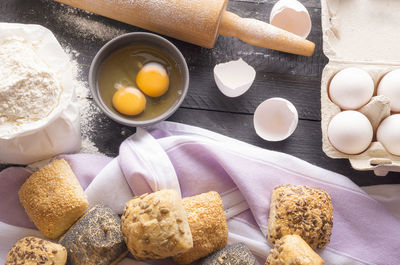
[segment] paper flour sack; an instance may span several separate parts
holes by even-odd
[[[72,67],[67,56],[50,30],[38,25],[31,25],[4,23],[0,23],[0,156],[0,163],[27,164],[52,157],[58,154],[79,151],[81,146],[81,139],[79,121],[79,109],[75,98],[72,71]]]

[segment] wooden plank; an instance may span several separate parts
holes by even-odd
[[[293,76],[273,74],[266,74],[258,72],[255,82],[249,91],[241,97],[235,98],[229,98],[223,95],[217,88],[213,78],[212,69],[192,67],[190,69],[191,75],[189,92],[183,104],[184,107],[202,109],[241,113],[253,114],[257,106],[263,101],[272,97],[283,97],[291,101],[297,107],[300,119],[320,120],[320,97],[319,93],[320,79],[306,77],[300,78]]]
[[[227,99],[220,94],[215,92],[216,88],[212,78],[212,74],[209,63],[206,56],[196,56],[199,48],[202,52],[209,53],[210,50],[201,48],[175,40],[177,44],[189,49],[189,53],[187,56],[192,72],[193,81],[190,86],[195,87],[189,97],[193,99],[184,106],[196,108],[203,108],[211,110],[226,111],[249,113],[253,111],[260,100],[251,100],[254,98],[260,98],[259,90],[264,91],[270,89],[262,87],[264,83],[263,79],[257,79],[254,88],[249,92],[249,96],[232,105],[232,99]],[[8,18],[14,16],[12,20],[26,20],[20,22],[38,23],[43,24],[53,30],[53,31],[64,46],[71,46],[78,49],[81,54],[78,61],[82,64],[86,64],[86,68],[83,73],[86,77],[88,66],[95,53],[104,43],[95,39],[89,40],[73,34],[80,33],[74,28],[70,28],[56,20],[60,10],[67,13],[71,10],[66,7],[50,1],[24,1],[20,2],[6,1],[3,4]],[[289,64],[287,69],[281,65],[285,64],[286,58],[282,58],[285,54],[276,53],[273,57],[266,53],[251,50],[252,46],[245,44],[245,47],[237,47],[237,54],[247,57],[247,60],[252,61],[256,64],[263,61],[260,57],[272,58],[269,64],[268,71],[264,71],[263,66],[255,66],[260,76],[266,77],[269,86],[278,91],[284,91],[282,96],[286,96],[286,84],[280,84],[281,79],[286,79],[285,76],[268,76],[269,72],[278,73],[294,72],[289,70],[294,67]],[[101,22],[108,26],[111,25],[128,30],[131,27],[122,23],[81,12],[81,16],[86,16],[92,20]],[[213,49],[211,54],[212,60],[217,61],[219,54],[226,54],[226,48],[222,45],[222,47]],[[251,6],[259,8],[260,5],[255,5],[251,3],[250,7],[237,8],[239,13],[249,10]],[[300,109],[300,117],[307,119],[316,119],[316,117],[309,117],[302,114],[310,112],[308,110],[304,111]],[[261,1],[258,3],[265,3],[264,11],[272,6],[273,1]],[[227,38],[219,42],[223,44],[227,41],[232,41],[236,43],[240,43],[240,41]],[[305,93],[303,98],[317,98],[309,94]],[[258,15],[264,12],[254,11],[257,18],[264,19]],[[198,61],[202,62],[202,68],[196,68],[197,62]],[[235,7],[236,2],[240,3],[245,1],[232,1],[231,6]],[[194,104],[197,102],[204,102],[203,106]],[[276,91],[272,91],[271,96],[277,95]],[[278,84],[269,81],[278,80]],[[242,102],[253,102],[249,104],[242,104]],[[304,57],[292,56],[294,58],[302,58]],[[288,89],[293,89],[291,84]],[[265,97],[271,97],[267,93]],[[197,61],[192,61],[194,57]],[[305,66],[301,69],[307,69]],[[197,91],[201,92],[197,95]],[[139,30],[135,28],[132,30]],[[211,91],[209,88],[211,84]],[[203,95],[206,94],[207,98]]]
[[[274,74],[265,74],[257,73],[257,77],[253,86],[246,94],[238,98],[229,98],[223,95],[217,88],[213,78],[212,69],[204,68],[190,67],[190,82],[189,91],[184,101],[182,106],[188,108],[248,114],[253,114],[257,106],[263,101],[272,97],[283,97],[291,101],[296,107],[299,113],[300,119],[316,120],[320,121],[320,93],[315,91],[320,85],[320,78],[304,77],[300,79],[293,76],[285,76]],[[82,80],[87,80],[89,65],[82,65]],[[79,61],[87,61],[88,57],[81,53]]]
[[[204,67],[201,68],[190,66],[190,80],[189,91],[184,101],[182,106],[188,108],[211,110],[238,113],[253,114],[257,106],[263,101],[272,97],[283,97],[291,101],[296,107],[299,113],[300,119],[316,120],[320,121],[320,95],[319,91],[320,83],[320,78],[306,77],[299,78],[295,76],[282,75],[278,74],[266,74],[258,73],[255,82],[249,91],[242,96],[237,98],[229,98],[223,95],[218,89],[214,81],[212,69]],[[81,80],[87,80],[88,73],[90,65],[85,63],[92,58],[81,52],[78,60],[81,64],[82,72]]]
[[[272,97],[283,97],[291,101],[297,107],[300,119],[320,120],[320,99],[319,92],[314,91],[320,86],[320,78],[299,78],[295,76],[285,76],[274,74],[268,74],[258,73],[255,82],[249,91],[241,97],[235,98],[229,98],[223,95],[218,89],[214,82],[212,69],[193,67],[190,72],[197,73],[191,75],[189,92],[183,104],[184,107],[191,108],[212,110],[239,113],[252,114],[258,105],[265,100]]]
[[[241,113],[253,113],[258,104],[268,98],[275,96],[283,97],[292,101],[298,109],[300,119],[320,120],[319,88],[320,73],[324,64],[317,55],[310,58],[285,54],[245,44],[236,39],[221,37],[215,48],[211,50],[202,48],[186,43],[171,39],[181,50],[186,58],[190,69],[191,79],[189,95],[184,103],[184,107]],[[64,47],[72,47],[80,53],[78,60],[83,67],[83,78],[86,80],[90,63],[95,54],[107,40],[100,40],[89,36],[85,36],[78,30],[59,18],[61,14],[69,14],[72,9],[54,2],[44,1],[38,1],[43,5],[36,7],[25,5],[18,12],[23,14],[14,15],[10,20],[43,24],[51,29]],[[214,82],[212,69],[216,63],[240,58],[242,57],[256,69],[257,75],[254,85],[245,95],[237,99],[226,98],[218,90]],[[83,17],[102,24],[125,32],[138,29],[122,23],[83,12],[78,12],[76,16]],[[244,3],[247,6],[236,6],[237,10],[249,10],[251,6],[261,6],[253,3]],[[261,11],[257,10],[252,13],[260,17]],[[269,8],[272,4],[264,4],[264,9]],[[243,3],[232,1],[233,5]],[[321,54],[317,50],[315,54]]]
[[[183,106],[189,108],[201,109],[252,114],[257,106],[265,99],[278,96],[286,98],[294,103],[298,110],[300,119],[320,120],[319,76],[313,77],[312,72],[320,71],[320,69],[314,69],[309,72],[303,72],[301,76],[294,74],[297,68],[308,69],[305,65],[300,66],[289,59],[300,60],[305,57],[289,55],[255,47],[242,43],[238,40],[223,37],[218,43],[226,42],[226,46],[232,48],[226,49],[223,45],[219,45],[213,50],[204,49],[196,46],[171,39],[176,45],[183,47],[182,51],[187,59],[191,76],[190,89]],[[43,24],[51,29],[64,47],[72,47],[80,53],[78,60],[82,67],[82,79],[87,80],[88,71],[92,58],[105,41],[91,37],[83,36],[81,32],[60,22],[57,18],[60,13],[68,13],[72,9],[52,2],[40,2],[43,6],[37,11],[31,12],[29,6],[18,10],[25,15],[13,17],[12,20],[19,21],[22,16],[25,20],[38,19],[34,23]],[[254,85],[244,96],[234,99],[228,98],[221,94],[215,84],[212,71],[214,63],[218,61],[224,53],[227,60],[243,57],[257,69],[257,75]],[[131,26],[94,15],[79,11],[76,16],[85,17],[109,27],[120,29],[127,31]],[[263,51],[256,52],[257,48]],[[234,44],[229,45],[230,41]]]

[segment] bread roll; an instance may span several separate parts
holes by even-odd
[[[328,193],[320,189],[303,186],[288,185],[276,187],[272,193],[271,200],[267,234],[267,239],[272,243],[283,236],[293,234],[299,235],[313,248],[323,248],[329,243],[332,229],[333,219],[333,209],[330,197]]]
[[[201,194],[196,196],[184,198],[183,203],[189,223],[193,239],[193,248],[188,251],[173,258],[178,264],[189,264],[196,260],[206,256],[225,247],[227,245],[228,235],[228,230],[225,213],[223,207],[221,198],[217,192],[212,191],[210,192]]]
[[[35,265],[39,264],[48,265],[65,265],[67,258],[67,254],[66,249],[62,246],[39,238],[33,237],[26,237],[19,240],[9,252],[6,259],[5,265],[14,265],[18,264],[29,265]]]
[[[127,249],[122,235],[121,226],[121,219],[110,208],[103,205],[96,205],[87,211],[67,232],[60,240],[59,243],[66,247],[68,251],[68,264],[73,265],[105,265],[114,264],[117,262],[127,254]]]
[[[199,261],[198,265],[257,265],[259,264],[254,256],[246,246],[245,244],[241,243],[237,243],[226,247],[221,250],[214,253],[203,259]]]
[[[83,190],[68,163],[64,160],[56,160],[37,171],[28,178],[19,190],[19,198],[21,203],[29,217],[34,223],[43,235],[51,239],[56,239],[66,231],[84,212],[88,208],[88,203]]]
[[[192,236],[182,203],[181,199],[177,192],[173,190],[162,190],[157,192],[136,197],[127,203],[122,218],[122,230],[128,249],[136,259],[140,260],[153,259],[160,259],[180,254],[190,249],[193,245]]]
[[[265,264],[266,265],[323,265],[324,262],[320,256],[316,253],[313,250],[300,236],[296,235],[287,235],[278,240],[277,240],[274,248],[270,250],[270,253]]]

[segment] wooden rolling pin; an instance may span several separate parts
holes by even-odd
[[[228,0],[56,0],[56,1],[79,8],[136,26],[198,45],[208,48],[213,47],[219,34],[227,36],[233,36],[251,44],[262,47],[300,55],[311,56],[315,48],[315,44],[293,34],[256,19],[242,18],[230,12],[226,11]]]

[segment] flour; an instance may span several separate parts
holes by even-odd
[[[48,116],[55,108],[59,103],[60,96],[62,89],[56,76],[36,53],[34,45],[18,38],[9,38],[0,42],[0,108],[0,130],[1,134],[11,134],[17,131],[26,124],[40,120]]]
[[[93,127],[96,121],[96,116],[98,112],[92,101],[89,97],[89,87],[87,82],[81,80],[83,75],[82,70],[76,58],[80,55],[79,52],[68,46],[63,48],[69,57],[71,65],[72,65],[73,79],[76,96],[79,105],[80,115],[80,125],[82,136],[82,147],[80,151],[82,153],[89,153],[96,154],[101,153],[98,149],[95,144],[90,138],[96,133]]]

